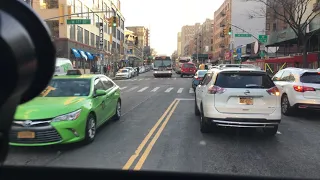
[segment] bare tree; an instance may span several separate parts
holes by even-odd
[[[297,37],[297,42],[298,46],[302,48],[303,56],[303,67],[308,67],[307,58],[307,45],[308,41],[313,34],[308,32],[307,29],[309,26],[310,22],[316,18],[320,13],[320,11],[316,10],[313,6],[313,0],[245,0],[248,1],[260,2],[263,8],[254,11],[249,14],[249,18],[265,18],[268,10],[272,14],[276,15],[276,19],[281,21],[288,25],[295,33]],[[310,6],[312,10],[310,12]]]

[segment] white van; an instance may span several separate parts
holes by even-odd
[[[72,66],[71,60],[70,60],[66,58],[57,58],[56,60],[56,64],[54,76],[62,75],[66,75],[68,70],[72,70],[73,68],[73,64]]]

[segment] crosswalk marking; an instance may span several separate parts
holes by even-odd
[[[150,87],[145,87],[141,89],[137,92],[142,92],[149,88]]]
[[[126,89],[128,87],[120,87],[120,90]]]
[[[157,87],[152,90],[151,91],[151,92],[155,92],[161,87]]]
[[[138,86],[134,86],[136,87],[133,87],[126,91],[127,92],[133,91],[134,90],[138,88]]]
[[[140,81],[144,79],[142,79],[137,80]]]
[[[164,92],[168,92],[167,93],[171,91],[171,90],[175,88],[171,87],[169,88]]]
[[[150,78],[146,78],[145,80],[150,80]]]
[[[176,78],[173,79],[176,80]]]
[[[189,93],[194,93],[194,92],[193,88],[190,88],[189,91]]]
[[[129,79],[115,80],[116,81],[136,81],[151,80],[177,80],[181,81],[182,80],[187,80],[192,78],[178,78],[174,77],[176,78],[135,78]]]
[[[182,93],[182,92],[184,88],[179,88],[177,92],[178,93]]]

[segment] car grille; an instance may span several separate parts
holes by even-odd
[[[17,128],[19,129],[12,129],[10,133],[10,142],[15,143],[31,144],[40,143],[45,143],[58,142],[62,140],[61,136],[60,135],[55,129],[50,126],[49,128],[33,129]],[[20,131],[31,131],[35,132],[35,138],[30,139],[26,138],[21,139],[19,138],[18,137],[18,132],[22,132]]]

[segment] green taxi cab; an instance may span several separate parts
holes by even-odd
[[[96,129],[110,119],[119,120],[121,116],[121,105],[120,88],[107,76],[95,74],[83,74],[78,70],[69,70],[67,75],[59,76],[55,76],[51,81],[47,87],[39,96],[28,102],[19,106],[16,111],[10,134],[10,145],[17,146],[44,146],[48,145],[73,143],[81,141],[88,143],[92,142],[96,135]]]

